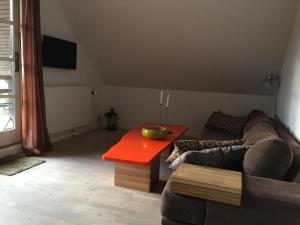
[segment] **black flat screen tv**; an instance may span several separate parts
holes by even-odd
[[[52,37],[45,35],[43,35],[42,48],[42,53],[43,63],[44,67],[51,67],[69,69],[76,69],[77,59],[77,44],[73,42],[68,41]]]

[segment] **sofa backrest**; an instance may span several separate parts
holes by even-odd
[[[243,133],[243,138],[245,142],[245,144],[249,145],[253,145],[258,142],[262,140],[273,138],[278,138],[278,135],[274,127],[274,125],[272,119],[266,116],[264,112],[256,110],[254,110],[249,114],[249,118],[244,128]]]
[[[243,133],[244,144],[252,145],[245,155],[243,166],[245,174],[262,177],[274,179],[283,179],[285,175],[290,168],[293,158],[293,152],[290,148],[288,144],[279,136],[276,130],[272,119],[266,116],[262,111],[254,110],[249,114],[249,118],[247,123],[244,128]]]
[[[280,122],[276,122],[276,124],[275,126],[278,133],[283,140],[287,143],[289,147],[293,152],[293,160],[292,164],[289,169],[284,178],[285,181],[300,183],[300,145],[299,143],[288,131]]]

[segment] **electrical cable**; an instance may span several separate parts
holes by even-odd
[[[276,75],[278,76],[275,78],[277,82],[276,81],[277,85],[275,92],[275,108],[274,112],[275,116],[275,119],[278,119],[277,110],[277,99],[279,90],[281,83],[281,79],[280,75]]]

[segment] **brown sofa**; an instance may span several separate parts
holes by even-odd
[[[297,142],[281,124],[275,123],[262,112],[256,111],[251,114],[243,132],[243,137],[246,143],[253,145],[250,150],[246,153],[244,161],[244,168],[242,182],[242,202],[241,206],[234,206],[186,196],[170,192],[170,180],[167,184],[163,192],[161,209],[162,219],[161,224],[164,225],[295,225],[300,224],[300,146]],[[201,135],[201,139],[205,140],[214,139],[225,140],[239,138],[214,130],[205,128]],[[273,161],[280,162],[270,170],[270,163]],[[279,178],[279,174],[284,172],[284,176]]]

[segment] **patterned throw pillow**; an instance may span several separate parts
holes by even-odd
[[[214,112],[208,120],[205,126],[206,128],[210,128],[229,133],[236,136],[242,136],[243,129],[248,120],[248,117],[241,117],[233,116],[217,111],[219,112]]]
[[[218,148],[214,148],[210,149],[204,149],[200,151],[188,151],[184,153],[174,160],[169,167],[171,169],[176,170],[179,166],[181,163],[185,163],[196,164],[204,166],[219,168],[222,168],[222,156]],[[194,163],[197,162],[199,163]]]
[[[204,149],[200,151],[188,151],[179,156],[176,160],[172,161],[174,162],[168,167],[174,170],[177,169],[180,164],[184,162],[184,163],[188,163],[198,165],[213,167],[217,168],[221,168],[241,171],[243,163],[244,156],[246,152],[251,146],[249,145],[238,145],[234,146],[226,147],[221,147],[208,149]]]
[[[242,140],[244,139],[230,140],[221,141],[219,140],[198,140],[194,139],[192,140],[176,140],[175,143],[175,147],[173,151],[169,157],[167,158],[166,162],[170,163],[172,162],[178,157],[182,154],[187,151],[196,150],[200,151],[199,150],[212,148],[219,147],[226,147],[236,145],[242,145],[244,141]]]

